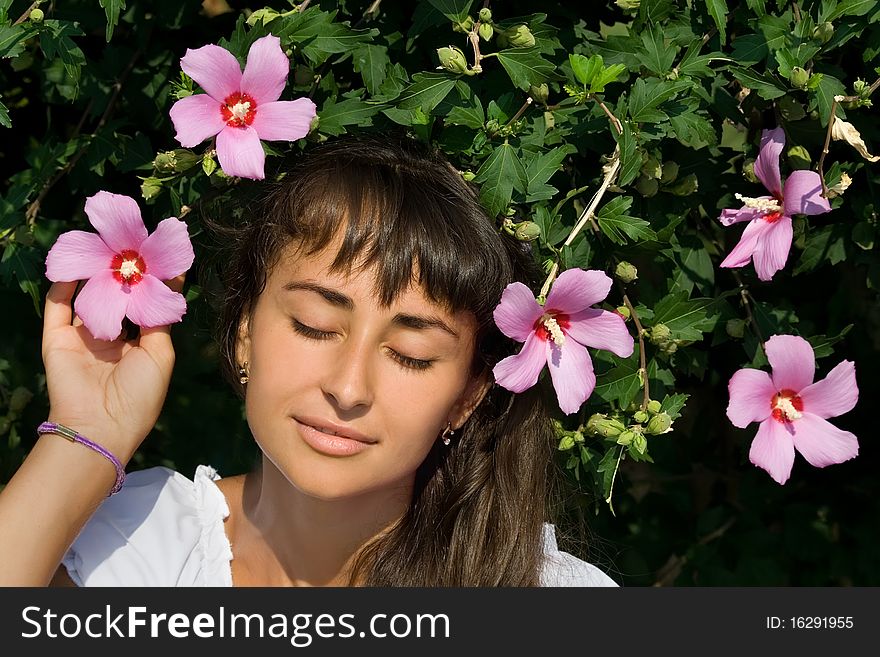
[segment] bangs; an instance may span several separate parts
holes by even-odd
[[[299,243],[300,252],[312,255],[332,244],[340,245],[330,270],[345,274],[368,269],[375,271],[375,291],[382,305],[388,306],[412,284],[418,283],[430,299],[454,312],[465,310],[474,312],[481,327],[491,321],[491,314],[512,274],[509,255],[490,219],[483,212],[475,196],[454,169],[442,161],[433,167],[413,167],[399,160],[391,162],[378,158],[328,151],[311,157],[325,160],[320,167],[313,160],[304,172],[291,171],[277,190],[270,195],[267,217],[282,218],[289,238]]]

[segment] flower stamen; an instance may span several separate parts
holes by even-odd
[[[539,320],[540,325],[545,331],[545,336],[548,335],[551,340],[559,347],[563,346],[565,341],[565,335],[556,317],[546,312]]]
[[[136,251],[130,250],[125,250],[120,253],[115,255],[111,262],[111,268],[114,277],[118,282],[133,285],[139,283],[147,272],[147,268],[143,259]]]
[[[252,124],[256,113],[257,104],[250,95],[239,92],[235,92],[226,98],[220,108],[223,119],[229,127],[243,127]]]
[[[771,401],[772,417],[781,423],[791,422],[802,417],[803,407],[803,403],[800,397],[793,391],[788,389],[784,389],[772,397]]]

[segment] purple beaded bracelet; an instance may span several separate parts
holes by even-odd
[[[116,480],[108,496],[108,497],[118,492],[122,487],[125,477],[125,472],[124,468],[120,462],[114,455],[104,448],[96,443],[81,435],[72,429],[60,424],[46,421],[40,424],[37,430],[38,435],[49,433],[57,434],[73,442],[79,443],[97,452],[106,458],[113,464],[116,471]]]

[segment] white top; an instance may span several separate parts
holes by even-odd
[[[77,586],[232,586],[231,562],[233,553],[224,528],[224,519],[230,514],[226,500],[215,481],[220,477],[212,467],[202,465],[197,468],[193,481],[178,472],[160,466],[128,473],[122,491],[105,500],[81,532],[61,561]],[[598,568],[558,549],[553,525],[545,524],[543,537],[545,560],[540,576],[541,585],[549,587],[568,586],[601,587],[618,585]]]

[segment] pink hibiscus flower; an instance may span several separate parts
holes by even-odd
[[[217,156],[222,169],[227,175],[263,180],[265,156],[260,140],[297,140],[307,135],[316,113],[315,103],[304,97],[293,101],[277,101],[285,86],[289,70],[289,61],[280,46],[280,39],[271,34],[256,40],[250,47],[244,72],[233,54],[218,45],[207,45],[195,50],[189,49],[181,60],[182,70],[199,84],[207,93],[186,97],[176,102],[169,112],[176,131],[176,138],[182,146],[190,148],[216,135]]]
[[[101,191],[86,200],[85,211],[97,234],[75,230],[61,234],[48,253],[46,261],[46,277],[53,281],[87,281],[75,299],[74,310],[90,333],[97,339],[114,340],[120,335],[123,316],[138,325],[147,328],[166,325],[180,321],[186,310],[186,302],[182,295],[169,289],[162,281],[171,279],[187,271],[193,263],[194,253],[185,223],[173,217],[162,220],[152,235],[148,235],[137,203],[130,197]]]
[[[575,413],[594,391],[596,380],[591,360],[586,347],[604,349],[622,357],[630,357],[634,348],[634,342],[621,317],[616,313],[589,307],[607,298],[613,280],[599,270],[586,271],[576,268],[567,270],[557,278],[542,307],[528,287],[518,282],[509,284],[503,293],[501,301],[494,311],[495,324],[505,335],[525,344],[519,353],[501,360],[493,370],[496,383],[513,392],[519,393],[535,385],[545,364],[549,366],[552,381],[561,409],[567,414]]]
[[[858,455],[858,442],[856,436],[833,426],[825,419],[846,413],[854,407],[858,398],[854,364],[845,360],[830,371],[827,377],[813,384],[815,361],[812,346],[802,337],[776,334],[766,342],[765,349],[773,374],[750,368],[738,370],[728,383],[730,397],[727,416],[736,427],[743,428],[753,422],[761,423],[751,447],[749,457],[752,463],[764,469],[781,485],[789,479],[796,448],[812,466],[821,467],[842,462]]]
[[[749,221],[738,244],[722,262],[720,267],[733,268],[745,266],[752,258],[759,280],[768,281],[786,264],[792,240],[792,214],[814,215],[829,212],[831,208],[827,199],[821,196],[822,189],[820,176],[814,171],[798,170],[791,173],[782,186],[779,164],[779,158],[785,143],[785,136],[782,128],[763,130],[759,154],[754,164],[754,172],[771,195],[753,198],[736,195],[744,204],[739,210],[724,209],[718,219],[726,226],[745,221]]]

